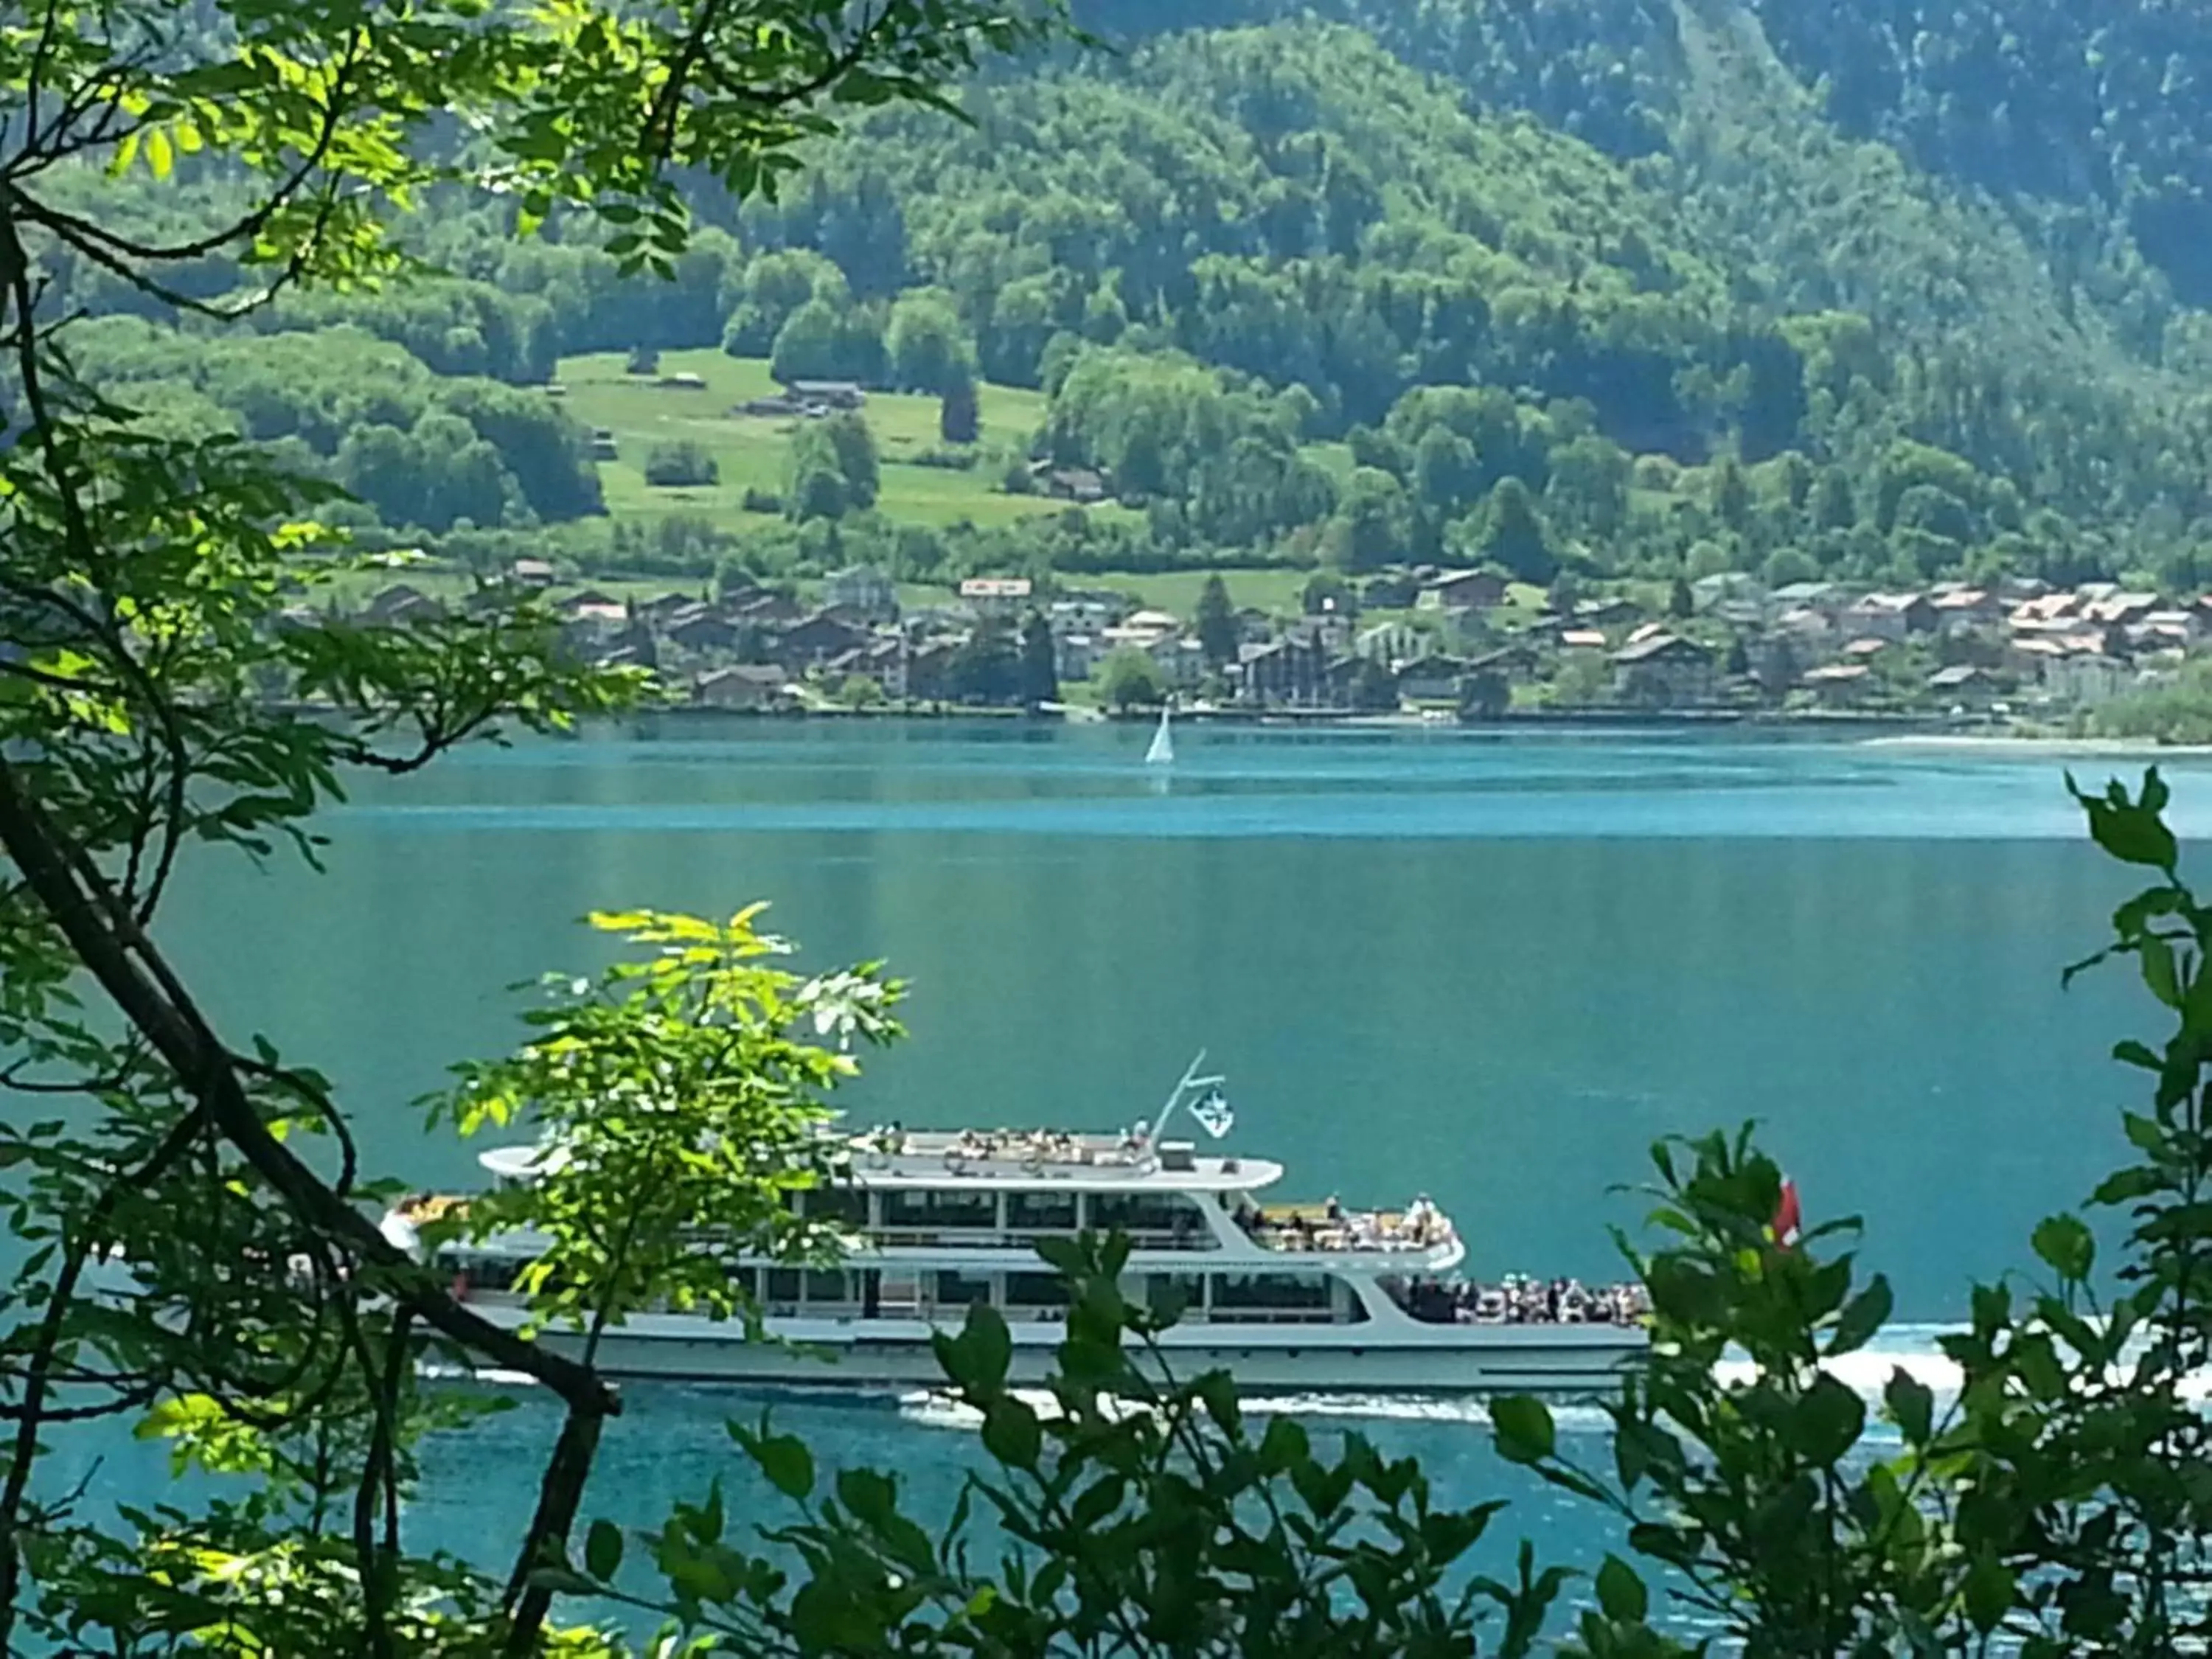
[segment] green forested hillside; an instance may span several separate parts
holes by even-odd
[[[258,343],[102,319],[88,356],[167,417],[224,422],[331,473],[395,532],[477,534],[490,551],[548,533],[580,560],[742,558],[763,573],[860,553],[917,568],[1496,559],[1522,574],[1665,576],[1735,567],[1902,580],[1966,570],[2212,577],[2212,404],[2192,370],[2212,357],[2212,332],[2172,234],[2203,167],[2190,99],[2203,27],[2133,0],[2091,31],[2038,0],[1889,1],[1849,14],[1710,0],[1091,0],[1082,15],[1118,48],[1000,71],[963,93],[968,123],[916,112],[878,114],[821,147],[780,202],[694,201],[705,229],[669,283],[619,276],[614,258],[562,226],[517,241],[506,203],[454,191],[425,205],[419,250],[449,276],[403,295],[289,295],[261,314]],[[938,447],[902,429],[901,465],[939,469],[895,491],[817,488],[796,428],[743,429],[748,511],[592,465],[590,410],[536,391],[580,354],[716,348],[792,378],[848,379],[945,403]],[[2067,142],[2003,167],[2008,128],[1961,107],[1967,88],[2025,90],[2042,73],[2058,91],[2034,131]],[[1041,514],[1006,497],[1052,466],[1094,474],[1127,511]],[[117,180],[146,215],[186,220],[221,179]],[[971,424],[976,383],[1041,393],[1038,419]],[[93,311],[159,311],[93,271],[58,272]]]

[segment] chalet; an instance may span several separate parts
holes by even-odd
[[[2102,654],[2071,652],[2045,662],[2040,681],[2045,690],[2053,696],[2080,707],[2092,707],[2118,696],[2133,680],[2133,672],[2128,665]]]
[[[629,608],[624,602],[596,589],[586,589],[561,599],[555,607],[561,616],[572,621],[583,620],[613,623],[625,622],[629,617]]]
[[[1850,603],[1850,596],[1841,585],[1829,581],[1812,580],[1784,585],[1772,590],[1768,598],[1779,612],[1802,609],[1832,617],[1842,611]]]
[[[1572,624],[1575,628],[1587,629],[1604,629],[1634,625],[1643,616],[1641,609],[1630,600],[1615,598],[1588,599],[1577,604],[1573,613]]]
[[[1449,702],[1455,705],[1460,700],[1462,684],[1472,668],[1468,659],[1443,654],[1429,654],[1413,659],[1399,669],[1395,680],[1400,702],[1411,704]]]
[[[1238,661],[1233,671],[1238,700],[1249,706],[1308,708],[1324,707],[1329,701],[1328,668],[1331,653],[1310,629],[1293,629],[1266,644],[1241,646]]]
[[[2090,623],[2110,627],[2126,627],[2138,623],[2160,608],[2160,600],[2154,593],[2116,592],[2091,601],[2082,608],[2082,614]]]
[[[1559,644],[1563,651],[1576,653],[1604,652],[1609,644],[1604,631],[1593,628],[1577,628],[1565,630],[1559,635]]]
[[[1811,670],[1803,675],[1800,683],[1826,707],[1860,706],[1868,701],[1876,686],[1870,669],[1863,662],[1828,664]]]
[[[1935,595],[1931,600],[1940,632],[1953,634],[1992,627],[2004,620],[2004,605],[1997,594],[1987,589],[1967,587],[1952,589]]]
[[[685,391],[706,391],[708,383],[702,376],[695,373],[678,372],[660,375],[656,380],[655,384],[659,388]]]
[[[895,620],[898,613],[897,588],[890,575],[872,566],[854,565],[833,572],[824,581],[823,598],[826,607],[850,613],[869,622]]]
[[[1062,682],[1082,682],[1091,678],[1099,657],[1098,641],[1092,633],[1054,630],[1053,634],[1055,675]]]
[[[1929,677],[1928,685],[1932,693],[1954,703],[1973,706],[1984,705],[1995,699],[2002,689],[1996,677],[1987,670],[1975,664],[1955,664],[1937,670]]]
[[[986,577],[965,578],[959,586],[959,598],[979,615],[1010,615],[1027,608],[1034,597],[1034,582],[1030,577]]]
[[[836,380],[795,380],[787,383],[789,396],[810,413],[823,410],[858,410],[866,404],[866,393],[857,381]]]
[[[1353,641],[1352,654],[1389,668],[1422,655],[1428,643],[1428,636],[1406,622],[1392,622],[1376,625],[1358,634]]]
[[[661,629],[660,635],[668,643],[695,653],[726,652],[735,647],[739,639],[739,625],[702,605],[680,614]]]
[[[791,596],[770,590],[754,590],[733,599],[726,599],[720,609],[731,619],[755,625],[771,625],[794,622],[805,614],[803,608]]]
[[[373,623],[386,625],[429,620],[443,614],[442,605],[410,585],[401,583],[381,589],[369,599],[363,611],[364,619]]]
[[[1669,632],[1647,633],[1613,653],[1615,696],[1621,702],[1650,707],[1680,707],[1704,702],[1711,696],[1715,677],[1712,654],[1705,647]]]
[[[1917,592],[1879,592],[1868,594],[1848,605],[1842,614],[1844,627],[1856,635],[1877,637],[1893,641],[1933,631],[1936,625],[1936,613],[1932,601],[1925,594]]]
[[[744,664],[718,668],[700,676],[692,684],[692,702],[698,706],[731,709],[757,709],[785,706],[791,701],[784,671],[769,665]]]
[[[1504,601],[1509,587],[1505,576],[1489,570],[1463,570],[1440,574],[1423,583],[1416,598],[1416,608],[1451,613],[1492,609]]]
[[[1768,596],[1765,588],[1755,577],[1743,572],[1722,572],[1700,578],[1690,584],[1693,606],[1700,613],[1711,612],[1726,604],[1753,605],[1763,612]]]
[[[1867,636],[1851,640],[1843,647],[1842,656],[1852,660],[1867,661],[1889,649],[1892,642],[1889,639],[1875,636]]]
[[[508,580],[519,586],[541,589],[550,586],[556,579],[555,567],[549,562],[541,558],[524,557],[514,560],[508,568],[507,574]]]
[[[965,641],[951,638],[933,638],[913,647],[908,654],[906,671],[907,696],[918,701],[940,702],[951,700],[953,667]]]
[[[615,434],[610,428],[596,428],[591,431],[587,442],[589,458],[595,461],[611,461],[619,459],[618,443]]]
[[[1111,491],[1105,475],[1093,469],[1064,467],[1053,469],[1047,473],[1043,481],[1046,492],[1055,498],[1083,505],[1103,503],[1110,498]]]
[[[867,630],[822,611],[785,626],[774,640],[775,654],[780,665],[787,670],[797,671],[818,665],[865,643],[871,636]]]
[[[678,616],[688,612],[701,602],[690,595],[671,591],[638,602],[634,607],[635,613],[641,619],[656,628],[663,626]]]
[[[1419,596],[1419,583],[1407,573],[1387,573],[1370,579],[1360,586],[1358,597],[1361,607],[1375,610],[1401,610],[1414,608]]]

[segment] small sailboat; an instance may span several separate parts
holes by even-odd
[[[1171,724],[1171,710],[1164,706],[1159,724],[1145,757],[1146,764],[1152,766],[1165,766],[1172,764],[1175,756]]]

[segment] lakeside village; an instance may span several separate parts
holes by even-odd
[[[971,577],[921,602],[878,569],[850,567],[802,589],[726,583],[717,591],[614,592],[564,582],[547,561],[518,559],[505,580],[544,592],[580,659],[654,668],[678,702],[703,709],[773,713],[1035,708],[1138,713],[1171,699],[1179,709],[1314,718],[1392,715],[1483,720],[1522,716],[1887,718],[1961,726],[2079,726],[2101,708],[2174,682],[2200,652],[2212,657],[2212,595],[2179,599],[2099,581],[2060,589],[2032,579],[1883,592],[1810,581],[1769,590],[1750,575],[1726,573],[1639,594],[1533,589],[1487,569],[1404,568],[1354,582],[1316,574],[1279,613],[1232,603],[1240,571],[1220,572],[1220,590],[1180,616],[1117,588],[1010,576]],[[402,623],[447,603],[402,579],[364,596],[361,620]]]

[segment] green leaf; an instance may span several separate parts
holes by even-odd
[[[1004,1467],[1031,1472],[1036,1468],[1042,1449],[1042,1430],[1036,1413],[1024,1402],[1009,1395],[993,1400],[986,1413],[981,1437],[986,1450]]]
[[[957,1380],[973,1385],[981,1384],[989,1392],[1003,1387],[1011,1367],[1012,1340],[1004,1318],[997,1310],[985,1304],[971,1305],[964,1326],[963,1343],[971,1373]]]
[[[1934,1398],[1931,1389],[1901,1367],[1893,1369],[1884,1390],[1885,1402],[1892,1419],[1896,1423],[1908,1444],[1917,1447],[1926,1443],[1932,1431]]]
[[[1608,1553],[1595,1578],[1595,1586],[1600,1605],[1607,1618],[1620,1623],[1641,1623],[1648,1613],[1649,1598],[1645,1585],[1633,1569],[1618,1557]]]
[[[1537,1463],[1552,1455],[1556,1442],[1554,1424],[1548,1408],[1540,1401],[1528,1396],[1510,1396],[1493,1401],[1491,1408],[1496,1448],[1502,1458],[1523,1465]]]
[[[1893,1296],[1885,1276],[1876,1274],[1864,1290],[1844,1308],[1825,1351],[1829,1357],[1848,1354],[1863,1347],[1888,1320],[1893,1306]]]
[[[2015,1590],[2014,1573],[1992,1554],[1978,1554],[1970,1566],[1962,1587],[1965,1604],[1969,1619],[1984,1635],[1993,1631],[2012,1608]]]
[[[763,1474],[780,1493],[794,1499],[804,1499],[811,1493],[816,1475],[811,1452],[803,1442],[792,1436],[772,1436],[763,1438],[751,1449],[755,1460]]]
[[[1791,1444],[1807,1461],[1820,1468],[1833,1467],[1855,1444],[1864,1425],[1865,1406],[1856,1392],[1833,1376],[1822,1372],[1791,1409],[1786,1433]]]
[[[2142,979],[2148,990],[2164,1005],[2179,1010],[2182,1001],[2177,968],[2172,947],[2164,938],[2155,934],[2146,934],[2137,946]]]
[[[619,1527],[603,1518],[593,1522],[587,1534],[585,1553],[586,1568],[592,1577],[603,1582],[611,1580],[619,1569],[624,1553],[624,1537]]]
[[[2115,858],[2129,864],[2153,867],[2171,873],[2179,858],[2175,837],[2160,819],[2158,812],[2166,799],[2166,787],[2154,768],[2148,773],[2141,799],[2130,803],[2123,788],[2115,782],[2106,798],[2091,797],[2081,791],[2069,773],[2066,785],[2087,812],[2094,841]]]
[[[159,126],[145,130],[143,149],[149,169],[157,180],[166,180],[171,176],[173,159],[172,143],[166,131]]]
[[[2088,1227],[2079,1218],[2069,1213],[2045,1218],[2033,1231],[2031,1243],[2035,1254],[2066,1282],[2079,1282],[2087,1278],[2094,1261],[2094,1238]]]

